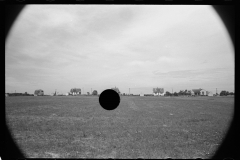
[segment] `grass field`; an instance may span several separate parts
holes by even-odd
[[[17,143],[27,157],[51,158],[155,158],[210,158],[221,143],[227,131],[233,115],[234,109],[234,97],[177,97],[173,98],[163,97],[122,97],[119,107],[115,110],[109,111],[102,109],[98,102],[98,97],[84,96],[73,97],[73,96],[46,96],[42,97],[6,97],[6,117],[7,123],[12,132]]]

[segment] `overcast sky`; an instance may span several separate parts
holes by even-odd
[[[5,45],[6,93],[13,92],[22,92],[34,93],[34,89],[43,89],[45,94],[50,94],[56,90],[64,94],[74,87],[83,88],[85,93],[95,89],[100,93],[105,89],[117,86],[121,92],[128,93],[131,87],[131,93],[152,93],[152,87],[160,87],[169,91],[173,90],[202,88],[214,92],[223,90],[234,91],[234,48],[227,31],[220,18],[211,6],[191,5],[187,6],[181,5],[176,6],[156,5],[35,5],[28,5],[22,12],[12,27]]]

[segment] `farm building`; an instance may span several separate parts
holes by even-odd
[[[203,96],[207,96],[207,91],[204,89],[203,88],[200,92],[200,95]]]
[[[191,96],[195,95],[195,94],[191,89]]]
[[[154,96],[164,96],[165,93],[153,93]]]
[[[153,88],[153,95],[156,96],[164,96],[165,92],[164,94],[164,88]]]
[[[201,93],[200,93],[202,89],[192,89],[193,95],[201,95]]]
[[[140,96],[144,96],[143,92],[142,94],[141,92]]]
[[[34,96],[43,96],[44,95],[44,91],[40,89],[36,90],[35,89]]]
[[[72,88],[70,91],[69,95],[81,95],[81,89],[79,88]]]
[[[195,95],[208,96],[213,96],[213,93],[204,89],[192,89],[191,94],[191,95]]]
[[[211,91],[207,91],[207,96],[213,96],[214,95]]]

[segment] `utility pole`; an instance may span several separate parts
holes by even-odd
[[[129,96],[130,94],[130,87],[129,89]]]
[[[216,96],[217,94],[217,87],[216,89]]]
[[[92,87],[91,89],[91,95],[92,93]]]

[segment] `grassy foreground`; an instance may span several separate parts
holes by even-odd
[[[179,97],[172,98],[166,97],[122,97],[119,107],[113,111],[106,111],[98,104],[98,97],[86,97],[82,96],[74,97],[61,96],[51,97],[6,97],[6,117],[7,123],[17,143],[27,157],[50,158],[210,158],[214,153],[221,143],[227,131],[233,115],[234,109],[234,97],[187,97],[183,98]]]

